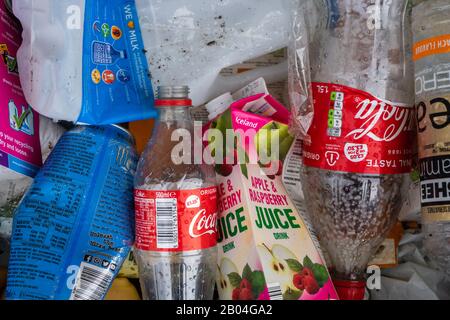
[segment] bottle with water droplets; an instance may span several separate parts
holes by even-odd
[[[139,276],[144,299],[151,300],[209,300],[213,298],[215,279],[217,249],[216,244],[217,197],[214,172],[212,167],[195,163],[193,155],[193,122],[190,115],[190,107],[192,103],[188,96],[189,91],[188,87],[163,87],[158,88],[158,99],[155,103],[160,111],[153,135],[139,162],[135,182],[135,194],[136,230],[135,253],[139,268]]]

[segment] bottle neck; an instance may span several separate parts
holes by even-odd
[[[176,107],[160,107],[158,111],[159,111],[159,120],[162,122],[173,122],[186,121],[190,122],[192,120],[191,117],[190,108],[187,106],[178,106]]]

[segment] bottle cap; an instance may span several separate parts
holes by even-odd
[[[366,285],[365,281],[338,280],[333,279],[333,283],[336,289],[338,295],[341,300],[363,300],[365,295],[365,291]]]
[[[230,93],[226,93],[222,95],[206,104],[206,108],[209,114],[209,120],[213,120],[214,119],[221,114],[226,111],[229,107],[234,101],[233,97]]]
[[[166,106],[164,107],[179,106],[191,106],[192,102],[189,98],[189,91],[190,91],[188,86],[159,86],[157,90],[157,97],[158,97],[155,101],[155,105],[159,107]]]

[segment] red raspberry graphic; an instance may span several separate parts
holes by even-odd
[[[245,289],[241,289],[239,297],[239,300],[253,300],[253,295],[251,290],[247,288],[243,288]]]
[[[239,300],[240,295],[241,291],[239,288],[235,288],[232,293],[232,300]]]
[[[308,276],[303,279],[303,283],[307,292],[312,295],[316,294],[319,290],[320,289],[318,284],[314,277],[312,277]]]
[[[310,277],[314,278],[314,274],[313,274],[312,270],[306,267],[304,267],[301,272],[302,275],[306,277]]]
[[[300,290],[304,290],[305,288],[303,280],[304,280],[304,276],[302,274],[298,273],[294,275],[293,279],[293,283],[296,288]]]
[[[243,279],[241,282],[240,287],[240,289],[250,289],[251,291],[252,287],[251,284],[247,279]]]

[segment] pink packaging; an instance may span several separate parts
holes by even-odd
[[[219,295],[222,300],[333,300],[338,298],[320,250],[316,248],[309,232],[298,211],[289,197],[282,181],[283,161],[295,139],[288,132],[289,111],[269,95],[261,94],[235,102],[223,115],[211,122],[208,128],[217,129],[224,133],[229,129],[238,132],[244,133],[245,138],[236,144],[224,146],[224,150],[235,149],[234,154],[245,150],[246,165],[233,159],[234,164],[216,164],[219,196],[218,208],[219,212],[219,246],[217,281]],[[279,159],[282,163],[274,170],[261,163],[260,151],[265,139],[277,132],[279,147]],[[211,138],[212,133],[207,133],[211,141],[219,141]]]
[[[16,54],[20,45],[21,33],[21,28],[19,23],[6,8],[4,1],[0,1],[0,166],[3,166],[33,178],[36,173],[42,164],[41,149],[39,139],[39,116],[27,103],[25,99],[21,88],[17,65]]]

